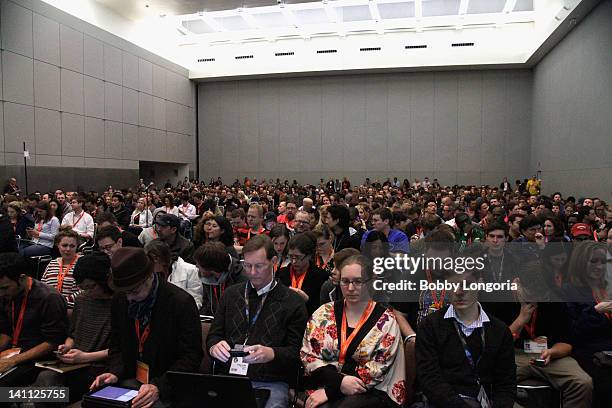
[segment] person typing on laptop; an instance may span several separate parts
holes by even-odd
[[[237,284],[227,288],[221,300],[207,338],[207,346],[211,356],[220,363],[215,365],[220,368],[217,372],[248,376],[252,381],[253,388],[270,390],[270,395],[265,408],[277,408],[286,407],[288,402],[288,382],[295,378],[299,362],[299,352],[308,316],[304,302],[299,295],[274,279],[274,265],[276,261],[276,255],[272,241],[268,236],[261,234],[251,238],[243,247],[244,263],[244,272],[249,280],[244,284]]]

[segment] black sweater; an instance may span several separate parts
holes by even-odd
[[[289,382],[295,379],[299,360],[299,353],[308,316],[304,302],[298,295],[279,282],[274,289],[269,292],[259,316],[248,337],[247,345],[254,345],[258,344],[273,348],[275,359],[265,364],[250,364],[247,375],[253,381],[280,381]],[[231,347],[244,343],[248,329],[248,324],[246,319],[244,294],[245,284],[249,286],[249,298],[250,318],[254,317],[263,295],[259,297],[248,281],[244,284],[236,284],[227,288],[221,300],[207,338],[207,349],[225,339]],[[221,373],[227,373],[230,365],[218,363]]]
[[[150,334],[144,345],[143,361],[149,365],[149,381],[158,387],[161,399],[167,399],[170,389],[166,373],[168,371],[198,372],[203,357],[201,324],[195,301],[191,295],[171,283],[160,280],[157,295],[150,322]],[[128,316],[128,302],[124,295],[117,294],[113,298],[111,309],[111,331],[108,360],[108,370],[121,379],[135,378],[135,371],[138,354],[138,342],[135,329],[135,321]]]
[[[418,382],[426,396],[436,406],[448,408],[467,408],[467,405],[457,394],[471,395],[475,397],[478,393],[475,377],[466,357],[461,342],[451,319],[443,319],[447,307],[428,316],[419,326],[416,347],[416,357]],[[516,387],[516,368],[513,343],[511,333],[505,324],[493,316],[489,316],[490,322],[484,323],[485,331],[485,351],[482,355],[482,346],[479,331],[475,330],[466,340],[475,362],[480,359],[477,369],[483,385],[494,408],[511,408],[515,399]]]

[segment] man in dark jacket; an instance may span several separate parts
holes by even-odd
[[[17,245],[13,228],[9,219],[0,209],[0,253],[11,252],[17,252]]]
[[[124,199],[123,195],[119,193],[115,193],[112,197],[111,203],[111,207],[107,210],[112,213],[115,217],[118,223],[121,228],[128,228],[130,221],[130,216],[131,214],[127,207],[124,204]]]
[[[477,299],[477,291],[463,290],[464,284],[469,285],[480,281],[479,271],[466,271],[462,276],[451,272],[446,282],[460,284],[459,288],[454,290],[451,295],[451,305],[432,314],[425,318],[419,327],[416,344],[417,379],[424,393],[433,406],[440,408],[463,408],[487,406],[482,401],[487,400],[490,406],[497,408],[513,408],[516,391],[516,368],[512,335],[506,325],[498,319],[485,313]]]
[[[141,248],[124,248],[117,249],[111,261],[112,273],[112,287],[116,293],[113,299],[111,310],[111,333],[108,357],[108,372],[98,376],[92,385],[92,388],[120,381],[127,385],[139,384],[139,392],[132,402],[133,408],[166,406],[162,401],[169,399],[171,389],[166,375],[167,371],[197,372],[203,358],[201,328],[196,303],[188,293],[158,277],[153,271],[153,263]]]
[[[174,259],[180,257],[185,261],[189,263],[193,263],[193,254],[195,249],[193,243],[181,235],[179,231],[180,225],[180,219],[176,216],[172,214],[165,214],[158,217],[155,222],[155,227],[160,240],[166,243],[170,247]]]
[[[207,346],[212,357],[224,364],[219,371],[247,376],[251,379],[254,388],[270,390],[270,396],[266,404],[266,408],[286,407],[288,403],[288,385],[295,377],[299,362],[299,353],[308,316],[304,302],[299,295],[274,279],[274,265],[276,261],[276,255],[272,241],[263,233],[248,240],[243,249],[244,261],[243,265],[249,282],[236,284],[226,289],[207,337]],[[232,358],[229,350],[239,350],[245,353],[244,357]]]

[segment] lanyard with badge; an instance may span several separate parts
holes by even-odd
[[[23,326],[25,313],[27,306],[28,297],[31,290],[33,281],[31,277],[28,277],[28,280],[24,295],[21,304],[17,321],[15,321],[15,304],[13,300],[11,303],[12,313],[11,317],[12,317],[13,330],[12,335],[11,348],[4,351],[0,354],[0,359],[6,359],[14,356],[21,353],[21,348],[18,347],[19,339]]]
[[[482,408],[491,408],[491,404],[480,380],[477,369],[482,356],[485,352],[485,348],[486,344],[485,339],[484,327],[478,328],[481,340],[482,348],[481,353],[477,361],[474,361],[473,356],[468,346],[463,333],[462,333],[456,320],[452,320],[458,335],[465,353],[466,358],[473,372],[477,384],[479,388],[478,396],[476,398]]]
[[[146,325],[146,328],[141,332],[140,320],[136,319],[135,322],[135,326],[136,334],[138,342],[138,359],[136,363],[136,378],[140,383],[145,384],[149,384],[149,365],[143,362],[143,355],[144,345],[149,336],[151,330],[150,323]]]
[[[237,344],[234,347],[235,350],[242,351],[246,345],[251,331],[259,317],[268,295],[275,287],[277,282],[274,280],[268,290],[264,293],[260,303],[252,319],[250,315],[248,288],[251,282],[247,282],[245,286],[244,296],[245,302],[245,314],[248,327],[246,336],[243,345]],[[229,372],[231,374],[246,376],[248,371],[249,363],[245,363],[242,357],[232,357],[232,360]]]
[[[63,283],[66,276],[79,258],[79,255],[76,255],[74,259],[70,262],[66,268],[64,268],[64,264],[63,260],[59,260],[59,272],[57,278],[57,290],[60,294],[62,293]]]

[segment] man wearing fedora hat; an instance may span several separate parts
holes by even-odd
[[[112,277],[110,285],[115,292],[111,309],[111,333],[108,357],[108,372],[98,375],[91,388],[121,381],[126,386],[139,386],[139,392],[132,402],[132,408],[165,407],[164,401],[169,397],[170,387],[166,375],[167,371],[197,372],[203,356],[202,347],[201,327],[197,308],[192,296],[180,288],[161,279],[154,272],[154,264],[141,248],[131,248],[125,247],[117,250],[111,260]]]

